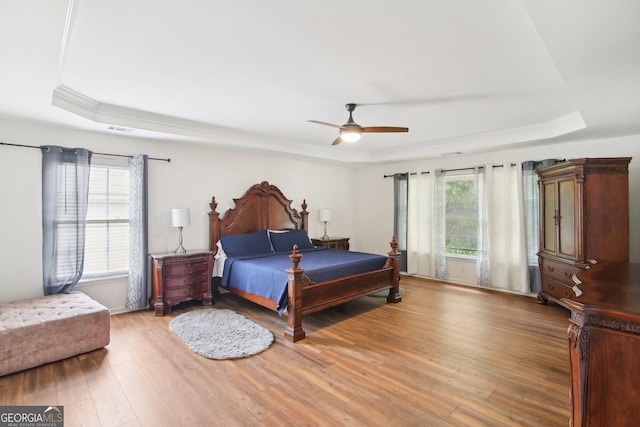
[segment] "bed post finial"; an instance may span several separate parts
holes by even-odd
[[[293,250],[289,257],[292,263],[292,268],[294,271],[299,269],[298,265],[302,256],[298,251],[298,246],[299,245],[295,244],[293,246]]]
[[[209,203],[211,211],[211,212],[219,215],[216,211],[218,205],[215,199],[215,196],[212,196],[211,202]]]
[[[398,245],[398,243],[396,239],[396,235],[393,235],[392,238],[391,242],[389,243],[392,249],[389,255],[394,255],[398,253],[397,249]]]
[[[306,199],[303,199],[302,206],[301,204],[302,209],[301,213],[302,223],[302,229],[308,231],[308,217],[309,213],[307,210],[308,204],[307,206]]]

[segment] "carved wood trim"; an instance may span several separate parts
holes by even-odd
[[[585,320],[584,324],[587,324],[591,326],[595,326],[633,334],[640,335],[640,322],[636,322],[624,320],[616,319],[608,316],[597,314],[585,313]]]
[[[266,181],[251,186],[242,197],[233,199],[235,206],[227,210],[222,218],[216,210],[218,204],[213,196],[211,200],[209,216],[209,249],[215,253],[217,252],[217,243],[220,237],[229,234],[247,233],[267,229],[285,230],[290,229],[308,229],[308,215],[306,199],[302,203],[300,212],[291,207],[292,200],[287,199],[278,187]]]

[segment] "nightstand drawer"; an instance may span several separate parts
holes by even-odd
[[[194,298],[200,298],[204,295],[206,288],[206,283],[201,283],[194,286],[187,286],[170,288],[166,289],[165,293],[165,297],[168,301],[177,300],[183,301]]]
[[[325,247],[334,249],[349,250],[349,237],[331,237],[327,239],[316,238],[312,238],[311,241],[314,246],[321,247]]]
[[[180,277],[171,277],[165,278],[164,286],[168,289],[178,287],[198,284],[199,283],[203,283],[207,281],[207,271],[197,273],[179,276]]]
[[[165,266],[165,277],[169,278],[179,276],[202,274],[203,272],[205,275],[208,269],[208,265],[206,261],[196,261],[194,262],[169,264]]]

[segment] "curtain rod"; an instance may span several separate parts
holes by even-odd
[[[472,166],[468,168],[446,169],[443,170],[443,172],[463,171],[464,170],[471,170],[475,169]],[[387,178],[394,177],[395,175],[404,174],[414,175],[418,174],[415,172],[411,173],[408,173],[404,172],[406,173],[400,173],[387,175],[383,175],[383,178]],[[506,166],[503,164],[498,164],[500,165],[492,165],[493,168],[498,168]],[[429,171],[423,171],[419,173],[422,174],[428,174],[431,172]],[[514,166],[518,163],[510,163],[511,166]],[[482,169],[485,167],[483,166],[479,166],[478,169]]]
[[[0,145],[4,145],[11,146],[29,148],[35,148],[39,149],[42,147],[30,145],[16,144],[10,143],[0,142]],[[133,156],[131,155],[127,155],[107,153],[95,152],[93,154],[109,156],[120,157],[133,158]],[[172,160],[169,158],[159,158],[149,157],[149,160],[154,160],[170,162]]]

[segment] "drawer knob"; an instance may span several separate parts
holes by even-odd
[[[549,272],[553,272],[554,270],[554,268],[552,266],[548,265],[547,268]]]

